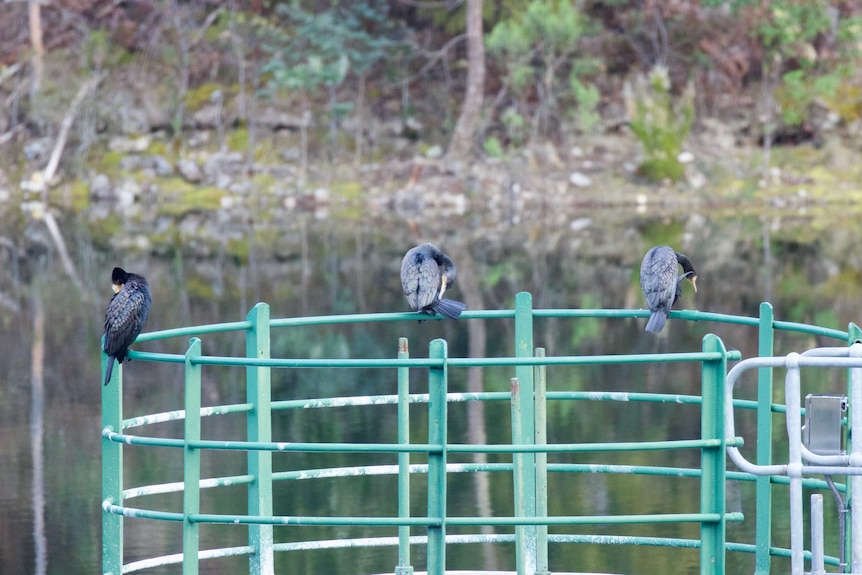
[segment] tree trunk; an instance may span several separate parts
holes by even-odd
[[[460,114],[451,139],[447,157],[450,162],[459,161],[469,157],[473,150],[474,142],[479,124],[483,100],[485,67],[485,51],[482,27],[482,0],[467,0],[467,9],[466,26],[468,61],[467,88]]]
[[[43,74],[43,56],[44,52],[43,39],[43,29],[41,21],[41,3],[37,0],[30,0],[28,4],[29,12],[29,19],[31,46],[33,51],[31,60],[32,64],[30,94],[32,99],[40,90]]]

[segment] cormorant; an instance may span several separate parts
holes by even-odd
[[[682,293],[682,279],[690,280],[695,292],[697,292],[696,281],[697,275],[689,259],[683,254],[674,251],[670,246],[657,246],[649,250],[644,257],[640,269],[640,285],[650,310],[652,312],[645,329],[648,332],[660,332],[663,328],[668,315],[673,305]],[[683,275],[676,276],[678,263],[683,269]]]
[[[126,358],[128,348],[135,340],[140,333],[147,320],[151,305],[151,296],[146,279],[140,275],[127,272],[121,268],[115,267],[112,273],[112,281],[114,294],[107,308],[105,320],[105,328],[103,342],[103,350],[109,357],[105,378],[104,385],[108,384],[111,378],[115,358],[121,364]]]
[[[461,302],[442,298],[446,289],[454,283],[456,278],[456,268],[451,258],[444,254],[433,244],[425,243],[408,250],[402,261],[400,274],[404,294],[411,308],[425,314],[432,315],[436,313],[452,319],[457,319],[466,308],[465,304]]]

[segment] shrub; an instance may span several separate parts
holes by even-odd
[[[645,158],[640,167],[640,172],[651,181],[679,180],[684,172],[684,167],[678,159],[685,141],[690,133],[694,116],[694,93],[693,84],[689,83],[681,99],[674,105],[667,68],[656,66],[647,77],[638,76],[633,83],[626,86],[625,92],[630,118],[630,129],[642,144]]]

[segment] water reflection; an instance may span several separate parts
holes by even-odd
[[[405,310],[397,272],[405,247],[427,239],[446,247],[460,264],[457,292],[472,309],[511,308],[513,293],[524,290],[534,294],[534,307],[642,307],[636,268],[649,246],[669,242],[691,255],[700,273],[698,294],[684,293],[680,307],[756,316],[759,302],[772,293],[777,319],[842,327],[858,318],[862,267],[850,224],[834,213],[831,226],[809,234],[810,220],[728,216],[653,217],[617,210],[580,212],[577,227],[570,216],[554,213],[519,224],[489,222],[484,214],[451,218],[417,236],[405,221],[377,216],[362,221],[295,218],[275,223],[238,225],[221,238],[190,232],[142,251],[116,252],[86,223],[68,223],[63,229],[84,293],[75,290],[48,237],[31,230],[5,242],[0,261],[8,272],[0,278],[0,347],[3,351],[0,425],[0,573],[25,573],[62,568],[67,573],[97,572],[100,563],[99,342],[113,265],[139,270],[149,279],[155,302],[147,329],[239,320],[257,300],[271,303],[273,317]],[[413,356],[426,356],[430,340],[445,336],[452,356],[507,355],[512,351],[512,326],[506,321],[409,323],[281,330],[273,336],[273,355],[303,357],[395,357],[398,337],[408,336]],[[712,330],[747,357],[756,350],[756,333],[740,326],[670,322],[659,338],[643,334],[643,320],[545,320],[537,322],[536,342],[550,354],[699,351],[703,335]],[[684,416],[661,405],[627,406],[561,402],[551,404],[550,442],[686,438],[698,436],[698,410]],[[550,482],[552,514],[659,512],[668,497],[696,510],[696,486],[657,488],[621,478],[553,475]],[[301,498],[287,481],[277,487],[276,513],[305,515],[395,513],[394,481],[333,479],[303,485]],[[285,413],[274,420],[274,436],[286,441],[394,441],[395,409]],[[699,370],[690,366],[659,366],[650,369],[586,367],[548,370],[550,389],[646,390],[694,394]],[[394,378],[387,372],[333,373],[282,370],[273,375],[273,396],[283,399],[337,395],[394,393]],[[139,414],[177,408],[182,387],[179,366],[124,363],[127,409]],[[325,551],[276,556],[281,569],[294,573],[390,571],[398,556],[394,548],[357,552]],[[511,480],[487,473],[453,478],[449,508],[500,515],[511,514]],[[451,431],[457,441],[508,442],[510,420],[505,404],[469,404],[452,408]],[[644,569],[642,549],[623,547],[612,552],[591,546],[552,546],[552,568],[638,572]],[[179,550],[179,527],[127,520],[126,552],[128,560]],[[152,456],[135,448],[127,449],[128,486],[181,478],[180,456],[169,451]],[[244,401],[243,371],[233,368],[205,370],[204,404]],[[509,546],[491,545],[477,555],[475,546],[457,546],[449,552],[449,565],[507,569],[514,563]],[[452,374],[452,391],[508,389],[510,371],[492,368]],[[36,305],[29,296],[37,286],[44,315],[44,403],[40,410],[31,363],[38,338]],[[659,551],[650,554],[649,571],[682,573],[695,569],[697,552]],[[202,533],[202,547],[244,544],[245,532],[209,526]],[[205,476],[244,472],[243,458],[219,454],[219,459],[204,457]],[[204,496],[204,511],[235,513],[243,503],[240,487],[224,496]],[[204,353],[240,354],[244,342],[234,334],[205,338]],[[276,458],[276,470],[291,470],[320,465],[319,454],[285,454]],[[241,436],[244,422],[229,419],[203,429],[211,437]],[[785,335],[778,341],[777,353],[819,345],[817,338]],[[277,540],[316,538],[323,528],[277,528]],[[39,541],[38,461],[44,460],[44,547]],[[619,533],[696,537],[694,528],[667,527]],[[239,558],[207,565],[208,573],[241,573],[248,560]],[[154,342],[145,349],[177,353],[186,342]],[[178,494],[153,498],[156,508],[177,508]],[[369,535],[369,530],[338,528],[326,537]],[[582,455],[557,455],[549,463],[595,461]],[[646,453],[606,461],[651,464]],[[179,429],[166,424],[147,433],[179,435]],[[356,465],[352,457],[336,456],[325,465]],[[416,438],[425,433],[420,410],[414,423]],[[391,501],[389,508],[363,508],[376,500]],[[31,413],[45,417],[30,430]],[[413,563],[424,562],[417,547]],[[841,386],[838,377],[822,386]],[[674,465],[698,464],[681,458]],[[418,501],[414,513],[425,513]]]

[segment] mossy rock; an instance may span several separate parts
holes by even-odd
[[[205,106],[211,103],[211,98],[212,94],[219,90],[223,91],[225,89],[223,85],[212,83],[205,83],[194,89],[190,89],[185,95],[184,102],[190,111],[197,111],[201,109]]]
[[[638,168],[639,173],[649,181],[657,183],[665,180],[669,180],[673,182],[679,181],[684,176],[685,170],[685,166],[675,158],[653,158],[644,161]]]
[[[227,194],[224,190],[212,186],[198,187],[180,178],[167,178],[159,182],[162,197],[158,203],[159,213],[163,215],[178,216],[193,211],[217,211],[221,206],[221,199]]]

